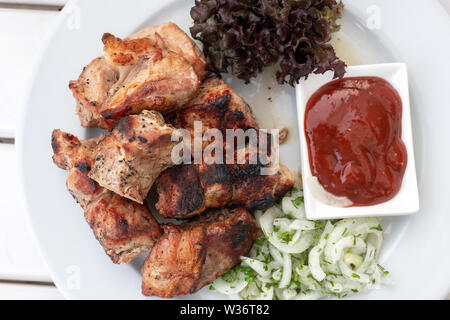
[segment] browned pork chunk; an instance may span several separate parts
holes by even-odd
[[[224,164],[204,164],[198,165],[182,165],[171,168],[162,173],[157,183],[157,190],[159,198],[156,206],[161,216],[168,218],[184,219],[200,214],[209,208],[219,208],[223,206],[244,207],[250,210],[263,210],[273,205],[278,198],[284,196],[292,187],[294,183],[294,178],[291,172],[285,167],[281,165],[278,171],[272,175],[262,175],[260,170],[267,166],[259,164],[230,165]]]
[[[98,143],[98,139],[79,141],[75,136],[55,129],[52,134],[53,162],[59,167],[70,172],[67,181],[67,187],[69,191],[85,212],[85,217],[95,236],[104,248],[105,251],[114,263],[128,263],[142,253],[149,250],[161,235],[161,230],[158,224],[146,207],[124,198],[100,186],[88,176],[93,164],[93,151]]]
[[[196,95],[183,109],[176,113],[171,122],[176,128],[182,128],[194,132],[194,121],[202,121],[203,133],[209,129],[218,129],[225,133],[226,129],[241,129],[246,130],[250,128],[258,129],[259,127],[249,105],[227,85],[220,79],[213,77],[204,81]]]
[[[77,102],[76,110],[83,127],[98,127],[110,130],[114,128],[120,118],[129,114],[136,114],[143,110],[156,110],[162,112],[166,112],[179,109],[192,98],[198,89],[203,78],[207,75],[205,59],[202,53],[195,44],[179,27],[172,23],[166,23],[161,25],[145,29],[127,39],[122,40],[108,33],[103,36],[104,50],[105,56],[94,59],[89,65],[84,68],[78,80],[70,82],[70,88]]]
[[[242,208],[232,209],[224,209],[213,211],[198,219],[180,226],[170,225],[164,226],[164,234],[152,249],[142,268],[143,277],[142,288],[143,295],[156,296],[167,298],[194,293],[224,274],[241,261],[240,257],[246,255],[250,250],[254,240],[260,235],[254,219],[248,211]]]
[[[278,171],[272,175],[261,175],[261,169],[270,167],[271,163],[261,164],[259,154],[257,163],[251,163],[250,156],[254,151],[247,149],[245,154],[246,160],[244,164],[218,164],[182,165],[171,168],[162,173],[157,182],[157,190],[159,198],[156,206],[163,217],[178,218],[188,218],[199,214],[210,208],[218,208],[224,206],[241,206],[251,210],[269,208],[277,198],[282,196],[291,189],[294,183],[294,178],[291,172],[285,167],[281,165]],[[210,78],[204,82],[196,96],[184,109],[179,111],[170,121],[175,127],[189,130],[192,136],[194,132],[194,121],[202,121],[203,133],[210,129],[219,129],[225,137],[226,129],[259,129],[258,125],[248,104],[220,79]],[[271,135],[266,135],[266,143],[270,143]],[[271,151],[272,144],[266,148]]]
[[[145,110],[140,114],[127,116],[121,119],[119,123],[110,135],[100,140],[94,151],[94,161],[92,169],[89,173],[89,177],[96,181],[102,186],[122,196],[142,204],[157,177],[166,169],[174,165],[171,159],[172,148],[179,142],[172,142],[172,137],[178,137],[178,133],[172,126],[166,125],[162,116],[158,112]]]
[[[145,38],[154,39],[159,36],[162,40],[165,48],[174,52],[184,57],[194,68],[197,73],[203,80],[208,74],[206,70],[206,60],[203,53],[191,38],[173,22],[168,22],[159,25],[146,28],[130,36],[129,39],[138,39]]]

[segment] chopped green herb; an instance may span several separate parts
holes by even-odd
[[[370,230],[374,230],[383,231],[383,230],[380,224],[376,227],[371,227]]]
[[[321,221],[314,221],[315,227],[315,228],[319,229],[323,227],[323,223],[325,222]]]
[[[250,267],[248,266],[238,265],[239,270],[244,274],[245,278],[244,280],[248,282],[254,282],[255,277],[254,270]]]
[[[292,281],[299,289],[301,286],[301,284],[298,279],[299,276],[298,273],[294,272],[292,280]]]
[[[285,232],[278,236],[278,237],[281,241],[287,244],[291,242],[292,241],[295,234],[296,233]]]
[[[255,240],[254,242],[256,245],[263,246],[267,241],[267,239],[263,237],[260,238]]]
[[[303,204],[304,200],[304,197],[303,196],[299,196],[301,197],[297,197],[294,201],[293,199],[292,202],[294,206],[294,207],[298,209],[301,204]]]
[[[222,279],[227,282],[230,283],[231,283],[237,280],[237,270],[238,269],[234,268],[227,273],[222,276]]]
[[[377,267],[382,271],[384,275],[388,275],[389,273],[386,269],[385,271],[385,267],[384,269],[380,264],[377,264]]]
[[[263,263],[268,264],[272,261],[273,261],[273,259],[270,254],[267,254],[263,252],[261,252],[261,255],[265,258],[262,261]]]

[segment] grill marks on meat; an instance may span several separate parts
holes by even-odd
[[[123,40],[108,33],[103,35],[104,56],[95,59],[84,69],[77,81],[71,81],[69,86],[77,102],[76,110],[83,127],[99,127],[111,131],[111,135],[103,135],[97,139],[82,141],[70,134],[55,129],[52,136],[53,160],[56,165],[69,171],[66,187],[85,212],[85,218],[107,254],[114,263],[128,263],[144,251],[151,250],[142,268],[142,291],[144,295],[167,298],[194,293],[227,272],[240,261],[240,257],[247,254],[260,232],[255,220],[247,209],[263,209],[272,205],[276,198],[285,194],[293,186],[293,176],[284,166],[273,176],[260,176],[260,170],[264,167],[261,155],[257,154],[258,164],[247,164],[253,151],[246,147],[244,154],[247,162],[243,164],[209,164],[208,160],[199,165],[173,166],[171,159],[172,150],[182,134],[172,127],[187,129],[193,134],[195,120],[202,121],[203,133],[209,129],[219,129],[224,135],[227,129],[260,129],[248,104],[220,79],[212,77],[201,84],[208,73],[203,53],[187,35],[173,23],[166,23],[145,29]],[[189,222],[179,225],[170,224],[163,226],[164,234],[154,218],[142,203],[158,176],[159,209],[161,216],[171,218],[187,218],[206,213]],[[168,126],[159,111],[171,117]]]
[[[83,71],[77,81],[71,81],[69,86],[77,102],[77,113],[83,127],[99,127],[110,130],[115,126],[120,118],[129,114],[136,114],[143,110],[156,110],[162,112],[166,112],[179,109],[194,96],[207,72],[203,54],[189,37],[173,23],[167,23],[162,25],[143,30],[127,39],[122,40],[108,33],[103,36],[105,56],[93,60]]]
[[[202,212],[206,209],[206,205],[203,194],[204,192],[198,175],[197,166],[189,165],[174,166],[172,170],[168,170],[163,173],[164,178],[158,185],[158,194],[164,195],[164,199],[158,202],[167,206],[157,204],[161,215],[165,217],[170,217],[169,212],[178,213],[171,216],[178,215],[184,217],[190,217]]]
[[[281,165],[278,171],[273,175],[261,175],[261,170],[264,166],[260,164],[256,165],[249,164],[239,165],[214,164],[210,165],[204,163],[200,165],[180,165],[167,170],[158,179],[157,190],[159,197],[156,206],[159,210],[159,214],[164,217],[184,219],[200,214],[209,208],[219,208],[224,206],[245,207],[250,210],[264,210],[273,205],[276,199],[286,194],[292,187],[294,183],[294,178],[291,172],[285,167]]]
[[[143,279],[142,288],[143,295],[156,296],[167,298],[194,293],[210,283],[228,271],[240,261],[240,257],[247,254],[251,248],[253,241],[260,235],[254,219],[248,211],[242,208],[236,209],[224,209],[212,211],[198,219],[180,226],[170,225],[164,226],[164,234],[152,249],[142,268]]]
[[[177,133],[172,126],[166,125],[162,116],[158,112],[145,110],[141,114],[128,116],[121,119],[118,125],[109,136],[103,138],[96,147],[94,153],[95,154],[92,169],[89,173],[89,177],[96,181],[102,186],[122,196],[142,204],[153,184],[161,172],[172,166],[171,153],[177,142],[172,142],[172,136],[177,137]]]
[[[288,169],[281,165],[279,171],[273,175],[261,175],[261,169],[270,166],[266,161],[261,161],[265,155],[259,154],[254,155],[255,151],[248,147],[243,151],[245,155],[245,164],[215,164],[207,158],[201,165],[183,165],[171,168],[162,173],[157,182],[159,199],[156,205],[163,217],[178,218],[188,218],[199,214],[210,208],[218,208],[224,206],[242,206],[252,210],[265,209],[271,206],[277,198],[282,196],[291,189],[294,183],[294,177]],[[203,129],[203,134],[209,129],[217,128],[225,135],[227,129],[241,129],[245,131],[250,128],[259,129],[250,107],[228,86],[221,79],[211,78],[204,82],[197,96],[182,110],[178,112],[170,121],[175,127],[189,130],[192,136],[194,135],[194,121],[202,121]],[[266,149],[272,151],[271,136],[260,133],[265,139],[259,139],[259,146],[266,142]],[[257,164],[250,164],[251,155],[257,160]],[[236,159],[238,150],[234,150]]]
[[[158,224],[146,207],[124,198],[102,187],[88,176],[93,164],[93,151],[99,140],[79,141],[75,136],[55,129],[52,134],[53,162],[59,167],[70,172],[66,184],[69,191],[85,212],[85,218],[93,231],[95,236],[104,248],[105,251],[114,263],[128,263],[144,251],[148,251],[161,235],[161,230]]]
[[[177,128],[182,128],[194,132],[194,121],[202,121],[202,125],[203,133],[210,129],[218,129],[225,133],[226,129],[241,129],[246,130],[250,128],[258,129],[259,127],[249,105],[228,86],[220,79],[214,77],[206,80],[201,86],[195,98],[189,102],[188,106],[179,111],[170,122]]]

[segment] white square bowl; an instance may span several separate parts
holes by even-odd
[[[345,77],[376,76],[385,79],[398,91],[403,103],[402,122],[402,136],[408,155],[408,161],[401,188],[398,193],[393,199],[377,205],[357,207],[341,208],[328,205],[315,198],[310,189],[307,182],[312,176],[310,168],[307,143],[304,130],[304,119],[306,104],[314,92],[327,83],[333,80],[333,72],[328,72],[323,75],[310,75],[307,80],[302,80],[296,88],[297,98],[297,106],[301,147],[302,169],[302,174],[306,212],[307,218],[313,220],[376,216],[398,216],[411,214],[419,211],[419,198],[415,165],[411,119],[407,66],[403,63],[382,64],[353,66],[348,67]]]

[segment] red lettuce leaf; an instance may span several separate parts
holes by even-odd
[[[346,64],[338,58],[333,48],[329,43],[332,33],[340,29],[336,21],[342,16],[343,4],[338,0],[196,0],[191,12],[194,23],[190,30],[192,37],[203,42],[203,48],[210,71],[220,74],[231,71],[234,75],[248,82],[266,67],[273,65],[278,65],[279,69],[276,74],[277,80],[280,84],[288,83],[292,85],[312,73],[323,73],[330,70],[334,71],[335,78],[344,76]]]

